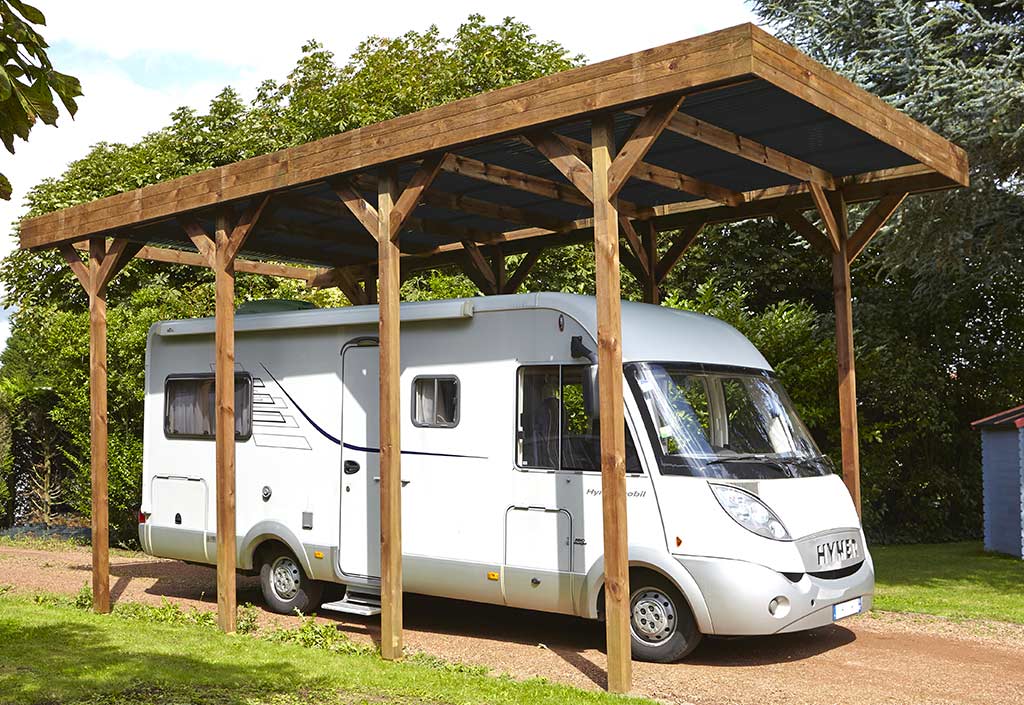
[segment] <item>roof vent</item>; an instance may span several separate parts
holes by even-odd
[[[318,307],[311,302],[301,300],[279,299],[265,299],[245,302],[240,305],[235,312],[239,315],[269,313],[285,312],[314,309]]]

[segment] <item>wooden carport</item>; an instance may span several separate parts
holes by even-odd
[[[829,257],[833,273],[844,481],[860,509],[858,443],[849,266],[908,194],[967,185],[968,164],[963,150],[753,25],[743,25],[444,105],[300,146],[65,209],[21,223],[21,248],[59,248],[90,296],[91,346],[94,608],[109,611],[107,551],[106,285],[132,257],[209,267],[216,272],[217,534],[219,623],[226,632],[235,628],[235,449],[233,439],[234,273],[253,272],[303,279],[313,287],[339,287],[353,304],[379,303],[380,333],[382,655],[391,660],[402,654],[399,396],[399,286],[408,272],[441,266],[460,265],[484,294],[516,292],[544,248],[593,241],[595,251],[602,425],[601,438],[609,690],[628,692],[631,680],[620,316],[620,263],[644,284],[645,300],[656,304],[666,275],[706,225],[762,217],[781,219],[806,240],[815,256]],[[862,223],[850,226],[847,205],[874,201]],[[506,256],[525,253],[514,272],[505,272]],[[667,244],[659,234],[674,232]]]

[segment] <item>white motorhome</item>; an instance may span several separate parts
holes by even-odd
[[[649,305],[622,303],[622,340],[627,446],[628,532],[634,657],[658,661],[674,661],[691,652],[703,635],[761,635],[821,626],[870,608],[875,577],[860,523],[845,486],[816,447],[764,357],[734,328],[712,317]],[[597,348],[594,298],[544,293],[401,304],[403,573],[405,591],[594,618],[602,617],[602,520],[598,406],[589,353]],[[380,610],[377,308],[363,307],[240,314],[236,318],[237,552],[239,569],[259,573],[266,602],[277,611],[329,609],[370,615]],[[147,353],[141,543],[148,554],[210,564],[216,561],[213,372],[213,319],[157,322],[150,331]],[[344,598],[321,606],[322,589],[331,582],[345,586]]]

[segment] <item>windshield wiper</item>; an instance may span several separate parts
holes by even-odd
[[[770,458],[764,456],[753,454],[713,458],[709,460],[704,460],[705,465],[725,464],[731,462],[757,461],[775,469],[787,477],[795,477],[790,467],[786,465],[778,459]]]

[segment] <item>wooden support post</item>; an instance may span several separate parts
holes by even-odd
[[[107,342],[106,285],[102,281],[101,272],[106,254],[106,246],[104,237],[94,237],[89,242],[89,283],[90,343],[90,431],[92,517],[91,521],[93,610],[98,613],[108,613],[110,609],[109,560],[108,456],[107,379]]]
[[[859,450],[852,312],[852,298],[849,259],[847,251],[849,238],[847,208],[840,192],[830,192],[828,200],[830,213],[836,225],[838,248],[832,255],[833,286],[836,328],[836,342],[843,479],[849,490],[858,514],[861,513]]]
[[[383,658],[390,660],[400,659],[402,655],[402,552],[401,529],[400,404],[400,253],[398,243],[398,228],[394,227],[393,212],[398,196],[397,171],[392,167],[384,169],[378,181],[378,228],[379,330],[379,402],[381,574],[381,651]]]
[[[237,556],[235,510],[235,437],[234,302],[234,260],[231,245],[229,214],[225,209],[217,214],[213,255],[215,275],[215,393],[216,419],[215,437],[216,467],[216,489],[217,587],[218,623],[222,631],[230,633],[236,631],[236,560]]]
[[[495,278],[495,294],[503,294],[507,284],[508,276],[505,256],[500,245],[495,248],[495,253],[492,258],[491,265]]]
[[[594,243],[596,263],[596,291],[598,334],[598,366],[600,397],[600,431],[605,582],[604,587],[607,642],[608,691],[626,694],[631,688],[631,633],[630,626],[624,420],[618,220],[615,198],[609,191],[609,173],[614,157],[614,124],[610,115],[592,119],[592,156],[594,211]]]
[[[647,269],[650,275],[645,283],[644,302],[656,305],[660,304],[660,283],[657,277],[658,254],[657,249],[657,231],[653,222],[647,221],[642,223],[641,234],[643,238],[644,253],[647,257]]]

